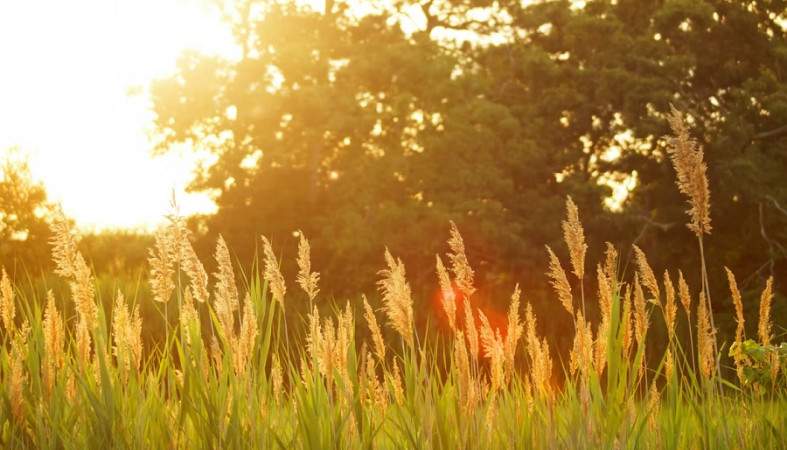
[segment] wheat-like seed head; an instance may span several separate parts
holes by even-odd
[[[279,269],[279,265],[272,248],[271,244],[265,236],[261,236],[263,242],[264,264],[264,278],[269,284],[274,300],[278,302],[284,311],[284,305],[283,301],[286,293],[286,287],[284,279]]]
[[[653,297],[651,301],[658,305],[660,304],[660,290],[654,273],[650,266],[644,253],[640,248],[635,245],[633,247],[635,254],[642,282],[648,289]]]
[[[589,370],[593,368],[594,363],[593,340],[590,323],[585,321],[582,313],[580,310],[577,314],[575,326],[576,330],[573,347],[570,353],[570,368],[572,376],[579,370],[583,377],[587,376]]]
[[[465,248],[463,240],[454,222],[451,221],[450,237],[448,243],[453,253],[449,253],[448,256],[452,264],[452,271],[454,272],[456,284],[468,299],[476,290],[473,284],[474,273],[468,262],[465,252]]]
[[[512,295],[508,313],[508,321],[503,350],[505,355],[507,379],[512,379],[514,368],[514,362],[517,343],[524,332],[524,328],[519,319],[519,310],[520,296],[521,292],[517,283]]]
[[[561,265],[557,257],[548,245],[546,247],[550,257],[549,272],[546,274],[551,278],[551,283],[565,309],[574,317],[573,300],[569,283],[566,274]]]
[[[229,341],[230,336],[234,335],[235,319],[235,313],[239,308],[239,301],[237,288],[235,284],[235,278],[228,249],[226,243],[221,235],[218,236],[215,258],[218,264],[218,272],[213,274],[216,279],[215,292],[215,310],[221,326],[220,332],[224,333],[225,338]]]
[[[671,385],[674,372],[675,364],[673,355],[670,349],[667,349],[664,366],[664,377],[667,385]]]
[[[735,342],[739,343],[743,341],[744,333],[744,321],[745,323],[743,312],[742,298],[737,286],[735,278],[729,268],[725,267],[726,274],[728,279],[728,283],[736,313],[736,318],[737,324]]]
[[[384,365],[385,359],[385,347],[383,337],[375,315],[365,295],[362,295],[365,313],[364,316],[371,333],[374,345],[375,354],[380,362]]]
[[[597,336],[594,345],[594,368],[597,376],[601,377],[605,368],[607,360],[607,346],[610,324],[609,320],[604,320],[602,317],[602,321],[599,324],[597,330]]]
[[[623,329],[623,341],[622,343],[624,354],[629,354],[633,339],[633,334],[634,328],[631,295],[631,290],[628,286],[624,286],[624,289],[622,293],[623,305],[623,309],[621,321],[621,325]]]
[[[479,338],[471,305],[466,296],[463,301],[463,305],[465,314],[465,331],[470,353],[473,360],[477,360],[479,353]]]
[[[236,340],[237,344],[233,355],[236,374],[242,377],[245,374],[253,356],[255,341],[258,333],[257,324],[257,320],[250,294],[247,291],[244,301],[243,317],[241,322],[239,334]]]
[[[678,296],[683,306],[689,320],[690,322],[691,316],[691,297],[688,286],[685,280],[681,271],[679,269],[678,290]]]
[[[320,275],[316,272],[311,272],[310,247],[308,240],[304,236],[303,232],[299,231],[299,241],[297,263],[299,268],[299,272],[295,280],[307,294],[310,300],[313,301],[319,291],[317,286],[319,281]]]
[[[479,316],[481,323],[480,337],[484,348],[484,355],[490,362],[490,372],[491,392],[494,394],[503,387],[505,378],[504,368],[505,358],[504,344],[501,336],[499,330],[493,330],[485,314],[479,310]]]
[[[675,136],[667,138],[667,144],[673,148],[668,149],[678,177],[677,182],[680,192],[688,196],[691,209],[686,212],[691,218],[691,222],[687,225],[698,237],[705,233],[710,234],[711,229],[709,212],[710,208],[708,181],[706,173],[707,167],[703,160],[703,151],[697,144],[696,140],[690,138],[681,114],[675,107],[671,105],[671,113],[668,120]]]
[[[581,280],[584,276],[584,265],[587,246],[585,242],[584,231],[579,219],[578,208],[569,195],[566,201],[567,219],[562,224],[564,239],[569,249],[570,258],[573,269],[573,273]]]
[[[456,295],[451,284],[450,278],[439,255],[436,255],[436,268],[442,293],[441,302],[444,311],[448,319],[449,327],[456,332],[456,325],[455,321],[456,311]]]
[[[640,281],[640,277],[635,277],[634,288],[634,309],[635,331],[635,339],[638,344],[643,344],[647,330],[649,327],[649,318],[646,307],[646,303]]]
[[[395,260],[386,247],[385,254],[385,258],[388,266],[388,270],[383,270],[379,272],[383,277],[378,283],[379,288],[383,296],[384,308],[388,316],[390,325],[400,333],[405,342],[412,348],[414,348],[413,328],[413,314],[411,292],[410,287],[406,280],[404,265],[400,259]]]
[[[120,368],[124,383],[127,381],[128,372],[130,368],[131,361],[127,339],[127,331],[130,326],[130,319],[129,314],[126,308],[124,296],[118,289],[112,317],[112,335],[114,343],[112,350],[117,360],[118,367]]]
[[[705,379],[710,379],[714,371],[715,360],[714,355],[714,338],[715,330],[711,329],[708,310],[704,292],[700,292],[697,317],[697,326],[698,346],[699,360],[701,372]]]
[[[617,278],[617,259],[618,257],[617,252],[614,247],[610,242],[606,242],[605,259],[604,268],[604,272],[608,280],[608,282],[614,289],[616,284]]]
[[[56,308],[54,295],[51,289],[47,293],[47,303],[43,319],[42,326],[44,335],[45,359],[45,388],[47,396],[51,395],[52,388],[58,371],[61,370],[65,362],[64,355],[64,350],[65,334],[62,315]]]
[[[770,345],[772,337],[771,333],[772,323],[770,317],[771,302],[773,297],[772,290],[772,284],[773,278],[769,277],[766,283],[766,286],[761,295],[760,304],[760,312],[758,330],[759,337],[763,346]]]
[[[2,318],[2,322],[9,336],[13,336],[15,327],[14,323],[15,313],[15,307],[13,287],[4,267],[2,269],[2,278],[0,278],[0,317]]]
[[[201,303],[207,302],[209,298],[208,285],[209,278],[200,260],[199,260],[193,247],[185,236],[180,240],[180,258],[183,270],[189,278],[191,282],[190,286],[192,293],[194,299]]]
[[[608,278],[605,274],[604,270],[599,264],[597,267],[597,276],[599,305],[602,321],[606,321],[609,322],[611,316],[613,297],[612,287]]]
[[[323,345],[322,329],[320,320],[319,309],[314,305],[312,311],[309,315],[309,332],[306,339],[307,347],[307,351],[310,358],[309,361],[309,367],[313,366],[310,362],[314,361],[319,365],[320,352]]]
[[[675,336],[676,321],[677,313],[677,305],[674,285],[670,277],[669,272],[665,270],[664,277],[665,292],[666,300],[663,312],[668,332],[669,341],[672,342]]]
[[[52,236],[49,241],[52,248],[52,256],[53,260],[56,264],[56,268],[53,274],[67,278],[73,278],[74,274],[74,262],[76,258],[77,252],[76,240],[71,230],[71,227],[61,208],[57,208],[50,226]]]
[[[175,255],[177,250],[174,246],[173,238],[169,228],[159,228],[155,234],[155,247],[149,250],[150,280],[154,300],[161,302],[166,304],[170,299],[175,286],[173,279],[175,263]]]

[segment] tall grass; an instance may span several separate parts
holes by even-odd
[[[569,355],[551,355],[548,339],[539,334],[538,319],[516,285],[503,328],[473,306],[474,275],[459,229],[450,223],[449,255],[435,257],[448,334],[435,342],[414,328],[412,296],[403,262],[385,249],[378,287],[383,307],[375,311],[364,296],[325,312],[317,308],[319,274],[311,270],[308,240],[300,234],[297,284],[310,300],[309,311],[298,330],[286,330],[287,288],[271,243],[263,237],[263,262],[245,275],[240,290],[226,244],[219,237],[215,255],[218,271],[210,277],[195,254],[181,220],[175,214],[159,231],[150,254],[151,292],[164,307],[166,328],[164,341],[144,350],[139,309],[118,292],[107,311],[98,304],[94,280],[62,215],[53,223],[53,256],[60,275],[69,281],[71,298],[57,298],[51,290],[41,299],[14,285],[3,269],[0,281],[0,377],[0,445],[4,448],[147,448],[155,444],[170,448],[477,448],[582,447],[621,448],[775,447],[783,445],[781,433],[787,423],[783,369],[787,358],[787,344],[774,345],[769,314],[772,290],[770,279],[761,298],[759,340],[744,340],[742,307],[734,276],[728,272],[739,328],[728,357],[718,353],[706,276],[698,293],[694,295],[681,274],[666,272],[660,282],[640,248],[634,248],[636,268],[630,280],[620,279],[617,251],[608,243],[605,260],[595,265],[599,322],[587,320],[585,239],[577,207],[569,197],[563,230],[570,256],[571,280],[551,248],[549,271],[558,302],[574,322],[574,343]],[[645,352],[654,313],[663,315],[668,340]],[[700,238],[709,229],[709,218],[699,213],[689,226]],[[735,365],[739,382],[726,382],[719,377],[721,363]],[[675,329],[679,320],[693,322],[689,343],[679,340]],[[670,119],[679,141],[686,140],[677,111]],[[702,164],[693,145],[682,158]],[[381,323],[394,331],[395,339],[384,341]],[[689,196],[693,211],[709,203]],[[74,316],[64,316],[66,301],[74,302]],[[368,328],[369,342],[360,338],[359,327]]]

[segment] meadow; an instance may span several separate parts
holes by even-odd
[[[573,319],[573,347],[568,355],[553,354],[548,338],[539,333],[539,323],[519,286],[513,286],[505,321],[492,321],[470,302],[476,289],[460,230],[450,222],[449,254],[436,256],[435,265],[447,331],[435,339],[419,333],[414,326],[413,299],[403,262],[386,250],[378,284],[382,308],[374,310],[365,296],[320,310],[319,274],[311,266],[308,239],[300,233],[297,279],[285,281],[272,243],[263,236],[260,263],[246,271],[233,265],[230,250],[220,237],[215,249],[216,273],[209,275],[193,250],[183,219],[173,215],[158,231],[149,257],[150,279],[143,281],[160,307],[167,323],[162,342],[143,342],[140,304],[117,291],[107,309],[97,295],[97,283],[62,212],[52,224],[52,257],[70,295],[35,295],[10,279],[3,268],[0,283],[0,376],[0,447],[11,448],[300,448],[771,448],[783,446],[782,430],[787,429],[784,369],[787,362],[787,343],[777,344],[769,314],[773,293],[770,279],[761,294],[757,337],[745,335],[742,300],[733,274],[727,271],[738,327],[734,343],[717,342],[707,276],[701,286],[688,286],[680,270],[656,276],[641,249],[635,247],[636,266],[624,280],[619,250],[608,244],[604,260],[593,265],[585,261],[586,241],[577,206],[567,197],[563,232],[570,259],[562,262],[548,246],[550,265],[544,270],[555,290],[555,313]],[[711,231],[710,204],[702,152],[690,138],[678,111],[669,118],[674,134],[669,140],[679,190],[688,196],[689,231],[697,235],[697,252],[704,253],[703,237]],[[310,313],[296,321],[285,321],[292,290],[303,289]],[[656,315],[665,326],[667,339],[656,348],[646,339]],[[679,338],[675,331],[679,321],[692,326],[688,341]],[[589,304],[602,312],[596,324],[586,320]],[[721,378],[722,366],[735,367],[736,380]],[[707,272],[704,256],[698,271]],[[599,287],[587,293],[585,284]]]

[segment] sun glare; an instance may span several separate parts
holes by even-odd
[[[231,36],[216,12],[197,0],[139,0],[134,2],[66,1],[0,1],[0,60],[4,69],[0,72],[0,155],[13,145],[29,155],[33,176],[44,183],[51,200],[61,203],[65,212],[76,219],[79,226],[91,228],[126,227],[149,227],[159,222],[167,211],[171,189],[176,190],[184,214],[209,211],[215,206],[204,196],[183,194],[194,163],[193,158],[173,153],[163,157],[151,158],[148,134],[152,119],[147,92],[149,80],[170,74],[178,56],[185,48],[230,56],[235,50]]]

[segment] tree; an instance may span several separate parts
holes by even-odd
[[[0,265],[6,267],[10,275],[17,273],[22,274],[25,270],[33,272],[49,265],[49,248],[48,244],[49,232],[48,219],[53,211],[53,205],[48,202],[46,192],[42,184],[33,180],[28,161],[17,147],[8,151],[0,166],[1,175],[0,182]]]

